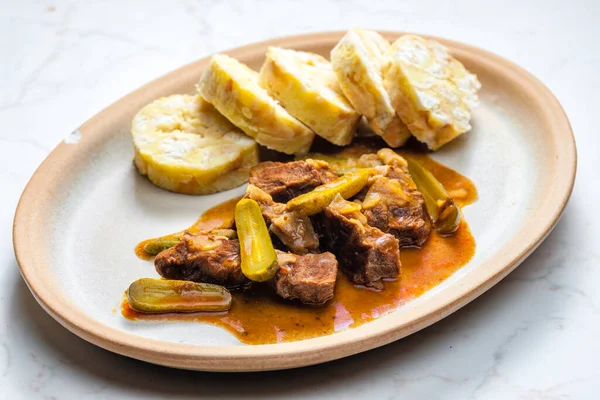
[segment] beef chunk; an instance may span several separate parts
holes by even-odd
[[[392,234],[399,240],[400,246],[420,246],[428,239],[431,229],[431,223],[426,210],[423,195],[415,189],[403,185],[401,181],[384,177],[376,177],[370,187],[362,203],[363,212],[367,219],[368,224]]]
[[[250,173],[249,182],[272,196],[274,201],[284,203],[297,196],[308,192],[321,185],[330,182],[338,177],[330,168],[326,162],[315,160],[307,160],[305,161],[296,161],[284,163],[276,162],[264,162],[251,169]]]
[[[259,205],[270,231],[280,240],[282,244],[292,252],[298,254],[304,254],[317,251],[319,246],[319,241],[309,217],[302,216],[294,212],[287,212],[285,204],[274,202],[271,196],[267,193],[255,186],[250,184],[247,189],[245,197],[255,200]]]
[[[335,254],[338,260],[340,267],[350,278],[354,283],[377,287],[382,285],[378,282],[383,278],[396,278],[400,273],[401,264],[398,240],[393,235],[382,232],[379,228],[368,226],[365,216],[361,212],[360,204],[347,201],[338,195],[330,205],[324,209],[323,213],[315,217],[319,231],[323,236],[322,244],[325,249]]]
[[[322,305],[332,298],[334,294],[338,265],[337,261],[334,255],[328,252],[319,254],[298,255],[289,253],[278,252],[278,259],[279,269],[273,281],[275,289],[278,295],[285,299],[296,299],[305,304],[314,305]]]
[[[401,157],[389,149],[383,149],[377,153],[387,165],[386,170],[382,169],[383,174],[374,178],[362,200],[362,209],[369,225],[376,227],[385,232],[393,234],[399,241],[400,246],[421,246],[428,238],[431,231],[431,222],[427,212],[424,197],[417,189],[408,172],[406,161]]]
[[[174,246],[158,254],[155,259],[155,266],[158,273],[163,277],[168,279],[185,280],[218,284],[231,288],[242,286],[248,282],[241,269],[239,242],[237,239],[228,239],[228,237],[203,234],[195,235],[185,233],[180,241]]]

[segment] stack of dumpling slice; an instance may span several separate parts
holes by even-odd
[[[403,36],[391,44],[377,32],[356,28],[349,31],[331,51],[331,62],[317,54],[274,47],[268,48],[265,61],[259,73],[225,55],[215,55],[199,82],[199,95],[212,104],[229,120],[262,145],[289,154],[307,153],[315,134],[336,145],[342,146],[351,143],[361,115],[365,117],[371,129],[391,147],[400,147],[413,135],[433,151],[470,129],[471,110],[477,105],[477,92],[481,86],[475,75],[467,71],[462,64],[450,55],[444,46],[434,41],[411,35]]]
[[[231,121],[260,144],[274,150],[289,154],[298,154],[307,153],[316,134],[339,146],[350,144],[360,115],[347,100],[340,88],[330,63],[323,57],[316,54],[273,47],[269,47],[265,61],[259,74],[233,58],[223,55],[217,55],[213,57],[208,68],[201,77],[198,86],[199,94]]]
[[[289,155],[302,155],[308,152],[316,135],[338,146],[350,145],[355,135],[357,125],[363,116],[372,131],[379,136],[391,147],[401,147],[412,135],[434,150],[470,129],[471,110],[477,103],[478,80],[439,43],[410,35],[403,36],[391,44],[377,32],[356,28],[349,31],[331,51],[331,62],[321,55],[269,46],[262,69],[258,72],[229,56],[220,53],[212,57],[197,86],[197,96],[176,95],[158,100],[142,109],[135,119],[132,128],[138,170],[158,186],[172,191],[194,194],[212,193],[238,186],[248,175],[249,169],[258,163],[258,144]]]
[[[356,28],[349,31],[332,50],[331,55],[332,65],[343,91],[355,109],[365,117],[371,129],[385,141],[390,147],[398,147],[404,144],[411,135],[409,130],[396,113],[389,95],[383,84],[383,70],[388,64],[387,54],[391,44],[377,32]]]
[[[467,71],[461,63],[450,55],[445,47],[437,42],[412,35],[402,36],[392,44],[376,32],[356,28],[349,31],[333,49],[331,55],[332,64],[344,93],[357,111],[365,116],[374,132],[381,136],[393,148],[403,144],[412,134],[433,151],[470,129],[471,110],[478,104],[477,92],[481,86],[475,75]]]

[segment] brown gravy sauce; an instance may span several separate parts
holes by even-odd
[[[442,282],[471,259],[475,251],[475,241],[464,219],[456,233],[449,236],[442,236],[434,232],[422,248],[405,248],[401,250],[402,271],[400,279],[385,282],[383,291],[376,291],[352,284],[343,273],[339,273],[334,298],[322,307],[314,308],[281,299],[266,285],[256,285],[244,292],[232,292],[233,298],[232,308],[228,312],[220,313],[176,314],[150,315],[139,313],[130,308],[126,300],[122,304],[122,316],[132,320],[167,320],[205,322],[225,328],[245,344],[266,344],[300,340],[326,335],[352,327],[356,327],[393,311]],[[409,155],[419,161],[434,174],[447,190],[455,195],[455,201],[463,207],[477,200],[477,192],[473,183],[467,178],[435,161],[426,155],[408,151],[398,151],[402,155]],[[235,198],[208,210],[187,230],[198,231],[230,224],[233,219],[235,205],[239,199]],[[340,152],[337,156],[357,157],[374,149],[362,146],[354,146]],[[142,242],[136,248],[136,254],[145,259],[150,259],[144,251]]]

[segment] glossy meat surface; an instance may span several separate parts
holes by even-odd
[[[278,259],[279,269],[273,281],[276,293],[283,298],[291,300],[296,299],[305,304],[312,305],[321,305],[325,303],[333,297],[335,288],[338,267],[338,263],[334,255],[328,252],[317,254],[298,255],[290,253],[278,252]]]
[[[249,183],[259,188],[267,193],[277,202],[284,203],[297,196],[308,192],[321,185],[330,182],[338,177],[330,168],[326,162],[315,160],[306,160],[304,161],[294,161],[285,163],[275,162],[264,162],[253,168],[250,173]]]
[[[397,179],[381,176],[375,178],[368,190],[362,203],[363,212],[367,219],[368,224],[394,235],[398,239],[400,246],[421,246],[428,238],[431,231],[431,223],[427,213],[423,196],[414,188]]]
[[[400,273],[401,266],[399,245],[398,241],[393,235],[383,232],[379,229],[368,225],[365,217],[360,211],[360,204],[347,201],[338,196],[317,218],[320,233],[323,235],[322,246],[327,250],[332,252],[337,257],[340,268],[347,274],[354,283],[377,287],[381,285],[379,281],[384,278],[397,278]]]
[[[202,235],[193,235],[186,232],[179,242],[172,247],[159,253],[154,260],[156,271],[164,278],[170,279],[219,284],[231,288],[242,286],[248,282],[241,270],[239,243],[238,239],[229,239],[223,236]]]
[[[380,168],[382,174],[373,178],[367,190],[361,194],[362,210],[367,219],[368,224],[383,231],[394,235],[398,240],[401,247],[420,246],[424,244],[431,232],[431,222],[427,212],[424,197],[418,190],[408,172],[407,164],[405,159],[389,149],[381,149],[376,156],[386,165]]]

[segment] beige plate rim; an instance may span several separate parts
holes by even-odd
[[[63,176],[63,172],[80,159],[76,146],[60,143],[39,167],[24,190],[16,211],[13,229],[14,251],[23,277],[37,300],[48,313],[66,328],[87,341],[114,352],[145,361],[179,368],[218,371],[249,371],[282,369],[310,365],[344,357],[374,348],[402,338],[438,321],[476,298],[502,279],[526,258],[544,239],[557,223],[571,194],[576,174],[576,149],[573,133],[568,120],[560,104],[549,90],[529,72],[509,61],[489,52],[466,44],[433,37],[447,46],[460,58],[465,57],[498,75],[519,85],[528,100],[534,102],[549,129],[548,138],[556,154],[550,167],[555,175],[544,189],[545,199],[536,211],[541,217],[536,224],[526,226],[507,243],[508,249],[470,273],[464,284],[452,290],[445,290],[410,310],[411,317],[399,319],[394,317],[385,324],[374,321],[362,327],[310,340],[272,345],[246,346],[204,346],[173,343],[144,338],[104,325],[83,312],[65,298],[45,285],[50,273],[44,266],[46,254],[29,243],[36,243],[36,236],[42,239],[39,227],[51,221],[51,198]],[[136,90],[99,113],[80,127],[84,139],[78,145],[92,149],[110,134],[110,129],[106,129],[106,122],[123,115],[123,109],[137,104],[139,99],[165,87],[176,85],[179,74],[199,67],[203,59],[180,68]],[[238,58],[253,54],[268,45],[276,45],[294,48],[309,48],[314,43],[334,45],[344,32],[324,32],[279,38],[238,48],[224,52]],[[381,32],[387,37],[394,38],[404,33],[398,32]]]

